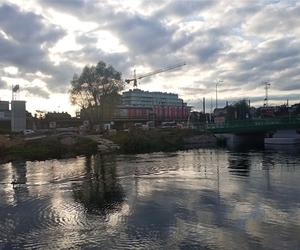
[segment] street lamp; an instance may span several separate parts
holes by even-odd
[[[218,92],[217,94],[218,90],[218,84],[219,86],[222,82],[223,84],[223,80],[218,80],[216,84],[216,110],[218,107]]]
[[[265,86],[265,93],[264,106],[267,107],[268,107],[268,89],[269,89],[271,84],[267,81],[263,82],[263,83]]]

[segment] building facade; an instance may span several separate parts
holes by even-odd
[[[0,101],[0,121],[10,121],[11,119],[11,111],[9,109],[9,102],[7,101]]]
[[[11,129],[11,111],[9,109],[9,102],[7,101],[0,101],[0,130],[5,131],[10,131]]]
[[[0,130],[16,132],[19,132],[25,130],[27,126],[26,125],[27,121],[26,117],[26,101],[12,100],[11,103],[11,110],[9,101],[0,101]]]
[[[154,120],[159,122],[164,121],[181,121],[187,119],[191,108],[181,99],[179,98],[177,94],[160,92],[153,92],[143,91],[139,89],[133,89],[123,93],[122,98],[121,105],[117,109],[115,115],[115,119],[132,120]]]

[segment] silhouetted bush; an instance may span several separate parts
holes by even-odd
[[[0,151],[0,155],[7,157],[10,159],[40,160],[55,158],[62,158],[68,156],[83,155],[87,155],[92,154],[97,152],[97,142],[90,139],[86,138],[79,137],[75,138],[75,143],[68,145],[62,144],[60,139],[57,137],[48,137],[38,141],[32,142],[25,142],[21,144],[15,145]]]

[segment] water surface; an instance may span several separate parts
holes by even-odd
[[[29,249],[33,248],[48,249],[96,248],[107,249],[300,249],[300,155],[298,150],[261,150],[231,151],[224,149],[203,149],[169,153],[158,153],[128,156],[105,156],[81,157],[64,160],[52,160],[40,162],[16,162],[0,165],[0,249]],[[18,184],[10,184],[14,179]]]

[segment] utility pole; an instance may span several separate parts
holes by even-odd
[[[264,105],[266,107],[268,107],[268,89],[269,89],[271,84],[267,81],[265,83],[264,81],[265,88],[264,86],[265,90],[265,94]]]
[[[210,124],[212,122],[212,118],[213,108],[213,103],[212,98],[211,96],[210,105]]]
[[[216,110],[218,107],[218,92],[217,94],[218,90],[218,85],[219,85],[224,82],[222,80],[218,80],[216,84]]]

